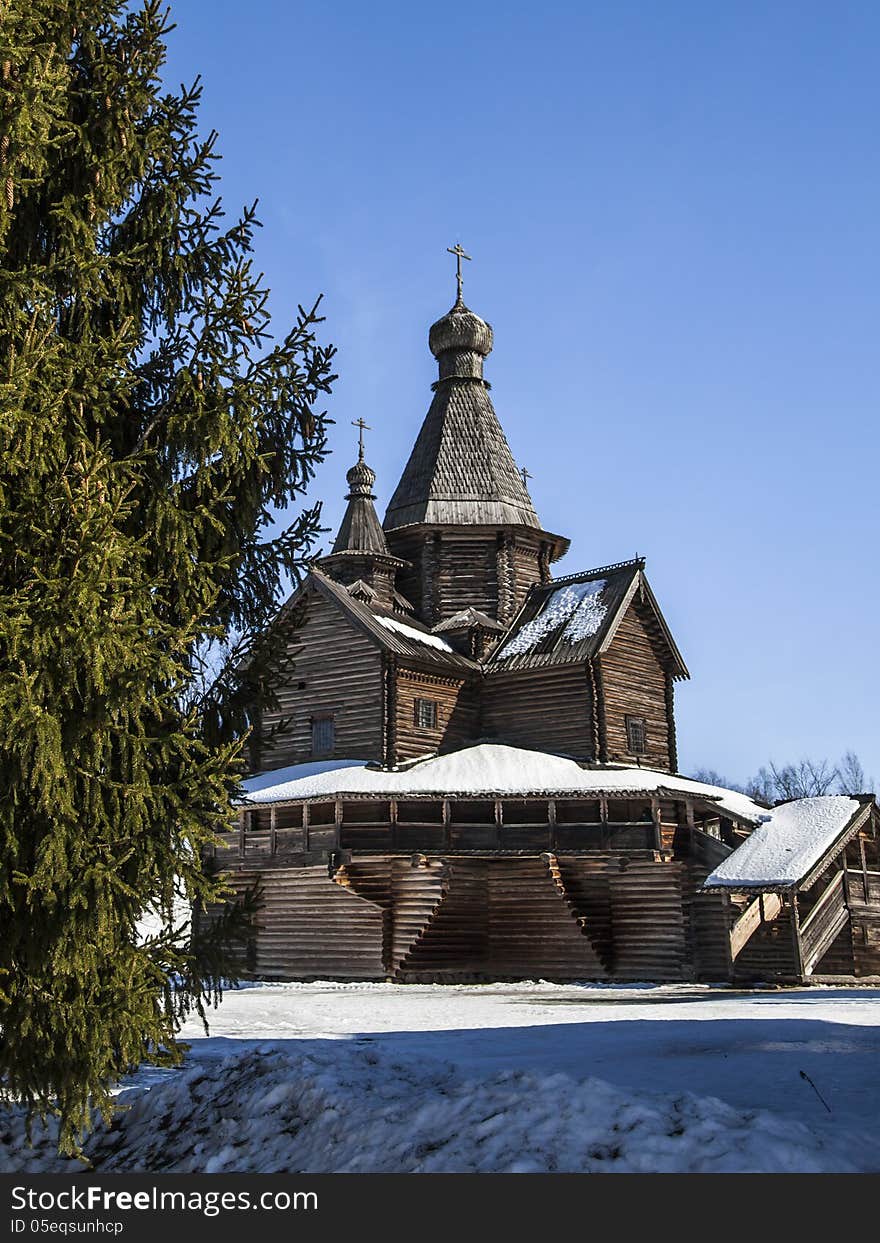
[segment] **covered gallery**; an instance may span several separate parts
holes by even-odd
[[[621,766],[591,766],[558,756],[499,744],[480,744],[393,770],[355,761],[325,761],[268,772],[249,781],[238,828],[218,845],[218,860],[239,891],[260,881],[261,902],[249,966],[260,977],[454,981],[539,976],[550,979],[767,979],[798,982],[810,976],[851,976],[877,973],[880,924],[880,864],[877,809],[870,796],[803,799],[768,810],[742,794],[659,771]]]

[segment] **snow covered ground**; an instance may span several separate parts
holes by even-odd
[[[143,1070],[125,1085],[123,1098],[130,1106],[109,1132],[98,1131],[86,1148],[96,1167],[110,1171],[384,1172],[513,1171],[855,1171],[880,1169],[880,1030],[880,989],[821,988],[747,993],[705,986],[566,986],[541,983],[452,987],[324,984],[254,985],[229,994],[212,1018],[210,1038],[194,1023],[184,1033],[193,1045],[184,1070]],[[0,1137],[0,1172],[76,1169],[58,1159],[46,1139],[26,1150],[20,1120],[8,1115]]]

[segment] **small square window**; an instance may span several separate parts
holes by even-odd
[[[437,705],[436,701],[417,698],[414,702],[414,723],[418,728],[427,729],[432,729],[436,728],[437,722]]]
[[[626,716],[626,727],[628,751],[635,755],[644,755],[647,751],[645,719],[640,717]]]
[[[313,717],[311,726],[312,740],[312,755],[332,755],[335,748],[335,721],[333,716]]]

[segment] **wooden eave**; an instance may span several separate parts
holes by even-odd
[[[825,853],[822,858],[793,888],[799,891],[810,888],[834,859],[862,829],[866,821],[870,818],[874,804],[873,797],[868,795],[858,796],[863,801],[859,809]]]
[[[523,522],[501,521],[478,524],[470,522],[458,522],[450,515],[449,522],[411,522],[392,528],[386,529],[386,534],[396,536],[418,532],[427,536],[435,534],[454,534],[455,540],[486,539],[496,538],[499,532],[514,536],[519,533],[528,534],[551,546],[550,562],[556,562],[570,550],[570,539],[544,530],[539,526]]]
[[[673,677],[679,680],[689,679],[690,675],[660,609],[659,605],[643,571],[639,570],[626,592],[613,617],[607,624],[603,637],[596,650],[596,654],[600,655],[607,651],[627,610],[637,594],[650,608],[659,630],[660,637],[668,650],[670,671]]]
[[[288,806],[314,802],[359,801],[435,802],[442,799],[516,801],[536,801],[565,800],[589,802],[604,798],[612,800],[650,799],[653,795],[665,801],[683,802],[690,797],[697,803],[704,802],[706,807],[725,819],[738,820],[732,813],[718,807],[709,800],[702,800],[685,791],[669,789],[661,786],[655,790],[615,788],[584,791],[561,790],[477,791],[453,789],[415,792],[349,791],[342,789],[329,793],[260,802],[258,796],[260,792],[236,805],[242,810]],[[434,753],[428,753],[384,771],[397,773],[433,757]]]

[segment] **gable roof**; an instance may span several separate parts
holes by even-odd
[[[302,586],[287,603],[286,608],[310,585],[344,612],[354,625],[369,637],[383,650],[401,658],[438,666],[438,672],[451,672],[458,675],[479,671],[480,665],[460,654],[441,638],[428,630],[412,617],[403,622],[398,614],[366,603],[353,597],[345,586],[334,581],[316,567],[312,567]]]
[[[537,667],[550,664],[579,663],[607,650],[627,609],[637,596],[651,615],[655,636],[667,654],[665,664],[676,678],[687,678],[689,674],[643,572],[644,559],[633,560],[591,570],[532,587],[523,605],[487,662],[487,671]]]
[[[483,612],[471,606],[469,606],[443,619],[432,627],[432,632],[439,634],[467,631],[474,628],[500,633],[504,631],[503,625]]]
[[[828,856],[833,856],[862,826],[871,814],[873,795],[848,796],[835,795],[796,799],[773,808],[750,836],[729,855],[705,880],[703,889],[760,890],[808,886],[826,865]]]

